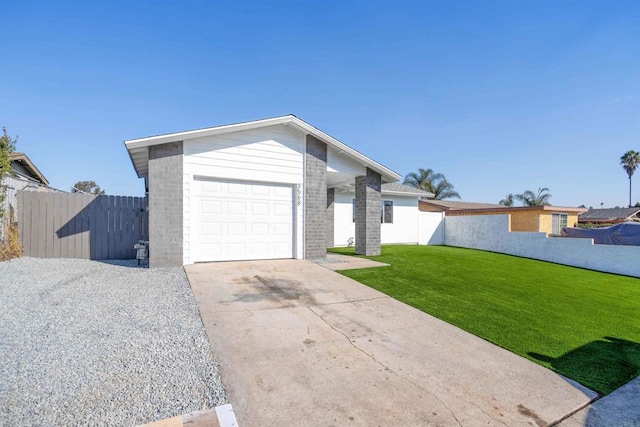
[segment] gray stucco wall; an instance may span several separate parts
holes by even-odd
[[[326,257],[327,233],[327,144],[310,135],[306,135],[305,174],[304,184],[305,188],[305,221],[304,225],[305,235],[305,259],[317,259]]]
[[[380,255],[381,233],[381,175],[367,167],[366,176],[360,176],[356,177],[355,199],[356,199],[355,216],[355,250],[356,254],[371,256]]]
[[[150,243],[149,260],[150,267],[183,266],[183,141],[151,146],[149,150],[149,169],[148,174],[149,196],[149,239]]]

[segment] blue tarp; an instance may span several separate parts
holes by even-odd
[[[586,238],[593,238],[595,244],[622,245],[631,245],[640,246],[640,223],[634,222],[626,222],[607,227],[590,229],[578,228],[563,228],[561,234],[563,237]]]

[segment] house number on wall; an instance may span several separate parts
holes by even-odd
[[[296,184],[296,202],[297,206],[300,206],[302,201],[302,193],[300,184]]]

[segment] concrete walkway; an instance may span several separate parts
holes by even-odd
[[[240,426],[285,425],[364,425],[368,426],[411,425],[474,425],[531,426],[552,423],[585,406],[595,397],[594,393],[542,367],[334,272],[307,261],[279,260],[268,261],[199,264],[187,266],[186,270],[228,393]]]
[[[337,254],[328,253],[326,259],[322,262],[318,262],[318,264],[328,269],[335,271],[379,267],[389,266],[388,264],[367,259],[368,258],[362,258]]]

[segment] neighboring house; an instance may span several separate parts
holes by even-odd
[[[445,201],[439,200],[421,200],[419,205],[421,211],[438,212],[444,212],[446,216],[489,215],[510,214],[510,231],[519,232],[544,232],[548,235],[559,236],[563,227],[576,227],[578,220],[578,215],[587,211],[583,208],[551,206],[537,206],[509,207],[493,204]]]
[[[404,243],[418,244],[419,240],[419,214],[418,203],[421,198],[433,197],[433,194],[413,187],[397,183],[382,184],[380,213],[381,229],[381,244]],[[349,246],[354,244],[355,238],[355,193],[352,184],[346,188],[336,188],[334,203],[334,237],[333,241],[335,246]]]
[[[50,191],[58,191],[49,188],[49,182],[28,157],[25,153],[14,152],[9,154],[10,162],[11,160],[12,171],[8,176],[4,178],[2,184],[5,185],[7,190],[4,202],[3,211],[10,215],[16,213],[17,209],[17,195],[19,190]]]
[[[596,209],[591,209],[579,215],[578,220],[578,225],[585,225],[590,224],[600,226],[605,226],[630,221],[640,221],[639,215],[640,211],[640,208],[636,207],[630,208],[618,208]]]
[[[326,256],[326,248],[335,245],[332,227],[336,213],[336,189],[352,187],[355,194],[355,244],[357,253],[371,255],[380,254],[382,184],[395,182],[402,178],[398,174],[293,115],[124,141],[138,176],[145,179],[149,200],[150,265],[154,267],[212,261],[289,258],[316,259]]]

